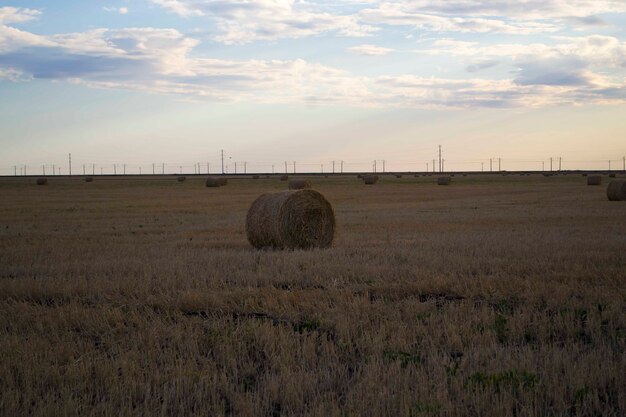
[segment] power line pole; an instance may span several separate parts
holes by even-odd
[[[223,175],[224,173],[224,152],[222,148],[221,153],[221,171]]]
[[[445,166],[444,168],[445,161],[446,160],[442,158],[441,161],[441,171],[442,173],[445,172]]]
[[[296,171],[296,161],[293,161],[293,172],[295,175]]]
[[[562,157],[559,157],[559,169],[557,170],[561,171],[562,169]]]
[[[490,158],[490,172],[494,171],[492,169],[492,158]]]
[[[501,159],[499,156],[498,161],[498,171],[501,172]]]
[[[435,167],[435,159],[433,159],[432,162],[433,169],[433,173],[434,173],[436,168]]]
[[[71,154],[70,152],[68,156],[69,160],[69,176],[73,175],[72,174],[72,163]]]
[[[344,162],[345,161],[341,160],[341,165],[340,172],[343,173],[343,168]]]
[[[123,164],[123,175],[126,175],[126,164]]]
[[[550,172],[554,171],[553,170],[553,159],[554,158],[550,157]]]
[[[234,173],[237,174],[237,163],[235,160],[234,165]]]
[[[385,168],[385,160],[383,160],[382,163],[383,163],[382,172],[384,173],[386,171]]]
[[[139,175],[143,174],[142,173],[142,168],[143,167],[139,166]]]
[[[334,175],[335,171],[335,162],[333,159],[332,164],[332,172]]]
[[[42,171],[44,177],[46,174],[45,169],[45,165],[46,164],[42,165]]]
[[[287,174],[288,173],[287,162],[286,160],[284,164],[285,164],[285,174]]]
[[[377,166],[377,162],[378,161],[374,160],[373,167],[373,172],[376,173]]]
[[[116,164],[114,164],[114,175],[117,175],[116,170]]]
[[[439,164],[439,172],[442,172],[442,164],[441,149],[441,145],[439,145],[438,148]]]
[[[247,174],[247,161],[244,161],[244,174]]]

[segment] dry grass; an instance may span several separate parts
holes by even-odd
[[[316,186],[334,206],[339,230],[333,248],[325,250],[264,252],[252,249],[246,240],[244,228],[247,208],[260,193],[285,188],[277,181],[232,180],[230,186],[207,193],[202,180],[190,177],[182,184],[167,180],[52,180],[47,187],[37,187],[32,180],[0,179],[0,416],[112,415],[116,416],[195,415],[226,416],[623,416],[626,412],[626,250],[626,213],[623,205],[607,201],[605,187],[587,187],[580,178],[473,176],[456,180],[454,191],[434,184],[431,178],[384,179],[373,189],[348,178],[316,179]]]

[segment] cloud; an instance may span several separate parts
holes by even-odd
[[[36,9],[21,8],[9,7],[0,7],[0,24],[11,24],[22,23],[36,19],[41,15],[40,11]]]
[[[491,68],[499,64],[499,61],[495,60],[480,60],[466,67],[466,71],[472,73]]]
[[[110,7],[104,6],[103,9],[104,11],[117,13],[122,14],[127,14],[129,11],[130,10],[126,7]]]
[[[262,40],[272,40],[282,38],[299,38],[317,35],[328,32],[334,32],[344,36],[360,37],[369,35],[377,30],[373,27],[359,22],[355,15],[342,15],[319,10],[312,3],[290,0],[236,0],[232,1],[218,0],[151,0],[156,4],[170,11],[185,17],[204,16],[214,20],[219,33],[215,39],[226,44],[239,44]]]
[[[380,24],[396,26],[410,26],[417,29],[440,32],[487,33],[503,33],[521,35],[546,32],[554,32],[559,29],[554,24],[527,21],[514,23],[499,19],[489,19],[477,17],[465,17],[440,15],[423,12],[418,9],[410,8],[406,3],[384,3],[375,8],[362,10],[359,14],[362,20],[371,24]]]
[[[457,108],[480,107],[526,107],[586,103],[626,103],[626,79],[601,75],[597,68],[612,67],[622,69],[626,67],[624,43],[615,38],[602,36],[553,38],[559,43],[550,46],[543,44],[482,46],[474,43],[449,40],[437,40],[431,49],[421,52],[429,54],[446,54],[471,59],[477,70],[493,62],[510,62],[514,69],[506,79],[494,80],[475,78],[458,80],[407,74],[402,75],[358,76],[340,69],[300,59],[286,60],[229,60],[198,56],[194,50],[200,42],[173,29],[152,28],[96,29],[84,32],[50,35],[38,35],[0,24],[0,74],[4,80],[23,80],[34,78],[70,82],[94,88],[124,89],[159,94],[171,94],[194,99],[267,103],[292,103],[337,104],[362,107]],[[360,45],[361,50],[372,50],[372,45]]]
[[[346,49],[350,52],[358,55],[373,56],[383,56],[388,54],[394,51],[394,49],[379,46],[368,44],[361,44],[363,45],[353,46]]]

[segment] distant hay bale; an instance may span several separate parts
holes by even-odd
[[[587,185],[601,185],[602,179],[603,178],[599,175],[591,175],[587,177]]]
[[[619,179],[617,180],[612,180],[609,184],[607,188],[607,196],[610,201],[626,201],[626,180]]]
[[[587,173],[583,173],[582,175],[583,177],[587,177],[589,175]]]
[[[41,177],[36,180],[36,184],[39,185],[47,185],[48,183],[48,182],[47,178]]]
[[[178,176],[177,179],[178,182],[184,182],[186,179],[186,177],[184,176]]]
[[[208,177],[206,180],[206,184],[205,182],[206,187],[219,187],[222,185],[221,182],[221,178],[215,177]]]
[[[86,177],[85,178],[85,182],[93,182],[94,179],[92,178],[94,177],[88,176]]]
[[[310,181],[305,179],[291,179],[288,184],[288,188],[291,190],[295,190],[312,188],[312,185]]]
[[[259,175],[255,175],[251,178],[255,180],[261,179],[260,178],[260,176]]]
[[[616,176],[616,174],[614,173],[610,173],[609,176],[611,178],[615,178]]]
[[[335,222],[334,212],[331,205],[319,192],[309,189],[303,190],[291,190],[275,193],[269,193],[259,196],[252,204],[247,214],[246,221],[246,233],[249,243],[256,248],[295,249],[323,248],[330,247],[334,238]]]
[[[377,183],[379,179],[378,175],[377,175],[365,174],[367,175],[363,175],[362,178],[365,184],[370,185],[376,184]]]
[[[395,174],[395,177],[398,178],[398,179],[404,177],[400,174]]]
[[[438,177],[437,182],[438,185],[450,185],[451,181],[451,178],[449,177]]]
[[[280,178],[281,181],[287,181],[289,177],[287,176],[289,175],[281,175]]]

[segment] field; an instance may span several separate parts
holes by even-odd
[[[352,176],[312,179],[315,188],[324,194],[336,210],[337,234],[332,249],[305,251],[256,251],[247,243],[244,230],[246,211],[258,194],[287,187],[277,179],[230,179],[227,187],[205,188],[200,177],[180,183],[171,177],[110,179],[52,178],[47,186],[36,186],[33,178],[0,178],[0,416],[622,416],[626,415],[626,203],[606,200],[606,176],[601,187],[587,186],[582,176],[456,176],[450,186],[436,186],[434,177],[384,176],[378,184],[368,187]]]

